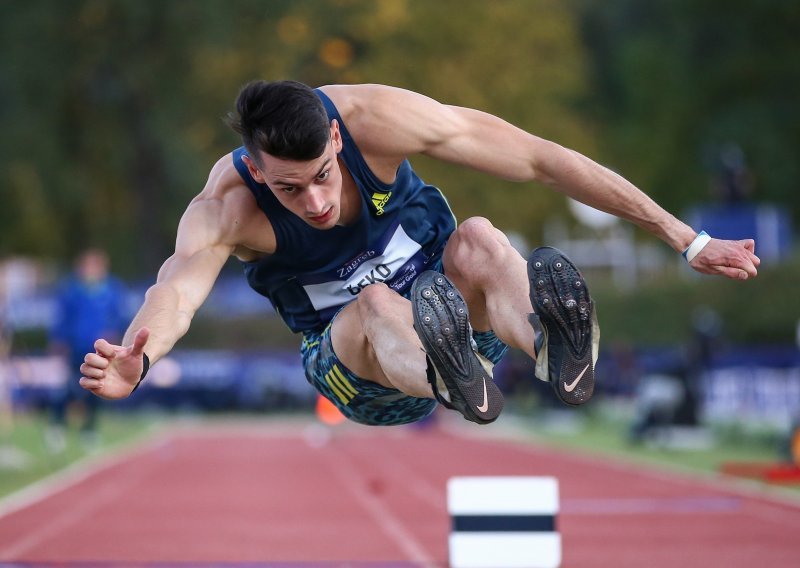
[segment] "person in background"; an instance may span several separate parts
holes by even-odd
[[[121,339],[126,325],[124,306],[125,288],[120,280],[110,274],[108,256],[104,251],[96,248],[90,248],[81,252],[76,259],[74,271],[59,284],[56,297],[57,312],[50,335],[49,353],[63,357],[71,374],[82,364],[86,352],[92,350],[96,336],[107,336]],[[53,396],[51,412],[51,426],[48,431],[47,442],[53,452],[63,451],[66,445],[66,431],[68,411],[73,404],[80,403],[83,408],[81,431],[82,442],[89,448],[98,442],[97,427],[99,399],[80,387],[74,377],[70,376],[66,382]]]
[[[8,361],[11,345],[10,330],[6,323],[6,312],[7,308],[6,293],[3,278],[0,272],[0,470],[7,468],[11,460],[11,455],[14,450],[11,439],[13,428],[13,407],[11,381]]]

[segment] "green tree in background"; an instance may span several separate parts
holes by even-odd
[[[209,150],[223,131],[217,118],[224,114],[225,100],[218,91],[226,88],[228,98],[239,80],[209,79],[209,73],[219,72],[219,59],[200,60],[209,43],[241,38],[236,32],[239,18],[259,3],[243,4],[240,16],[223,9],[222,3],[169,2],[164,4],[130,1],[32,2],[3,11],[12,16],[2,20],[2,76],[7,77],[0,92],[6,127],[1,147],[3,168],[12,174],[2,185],[5,198],[3,251],[58,256],[81,247],[83,242],[96,241],[110,246],[119,265],[153,268],[169,253],[178,214],[191,194],[199,190],[210,164]],[[254,54],[243,48],[237,60],[249,60]],[[247,20],[257,21],[263,14],[256,11]],[[239,76],[251,73],[239,68]]]
[[[0,144],[0,255],[29,254],[61,260],[90,242],[106,244],[123,275],[149,275],[172,251],[177,220],[187,202],[199,192],[214,161],[238,145],[238,138],[222,123],[240,87],[249,80],[294,78],[315,86],[335,82],[379,82],[414,89],[447,103],[478,108],[501,116],[530,131],[576,149],[616,169],[675,212],[709,197],[705,154],[729,140],[741,145],[756,178],[756,198],[780,202],[798,214],[800,201],[794,188],[799,173],[800,123],[796,102],[800,84],[796,30],[800,28],[800,3],[788,0],[767,0],[755,3],[695,0],[592,2],[585,0],[506,0],[494,2],[451,0],[167,0],[159,3],[136,0],[0,0],[0,122],[4,128]],[[565,199],[549,190],[504,182],[420,158],[414,162],[424,177],[444,190],[459,218],[479,214],[538,243],[543,220],[564,212]]]
[[[300,1],[194,1],[142,2],[135,0],[41,0],[5,7],[0,30],[0,104],[5,132],[0,145],[0,166],[3,170],[0,254],[23,253],[59,258],[90,242],[107,243],[123,273],[151,272],[171,251],[177,219],[187,202],[201,189],[212,163],[239,143],[221,121],[243,83],[256,78],[293,78],[315,85],[336,82],[382,82],[414,89],[449,103],[480,108],[505,117],[527,129],[592,153],[592,132],[574,111],[576,102],[585,96],[583,58],[573,15],[558,1],[457,2],[312,0]],[[481,212],[501,224],[537,236],[536,223],[564,202],[550,192],[518,187],[451,168],[423,162],[422,173],[448,193],[460,218]]]
[[[603,3],[581,0],[575,4],[582,18],[585,39],[591,61],[594,117],[601,128],[605,158],[669,208],[679,211],[697,200],[708,200],[710,167],[720,147],[732,143],[741,147],[754,175],[754,196],[756,200],[776,202],[790,208],[797,219],[800,208],[796,187],[800,174],[800,110],[796,102],[800,93],[800,43],[797,32],[800,27],[800,3],[792,0],[766,0],[758,2],[711,0],[657,0],[645,3],[631,0]]]

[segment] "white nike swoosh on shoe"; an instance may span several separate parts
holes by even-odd
[[[487,395],[486,380],[484,376],[483,381],[483,404],[480,406],[476,406],[477,410],[483,413],[487,412],[489,408],[489,404]]]
[[[582,377],[589,368],[590,364],[587,364],[585,368],[581,372],[574,380],[572,383],[564,383],[564,390],[567,392],[572,392],[575,388]]]

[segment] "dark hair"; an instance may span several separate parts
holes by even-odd
[[[330,122],[322,102],[309,86],[295,81],[255,81],[243,86],[236,100],[236,114],[230,113],[227,121],[230,127],[241,135],[243,143],[251,157],[258,163],[258,149],[278,158],[302,161],[314,159],[321,155],[330,137]]]

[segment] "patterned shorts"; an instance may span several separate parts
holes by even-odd
[[[332,320],[321,333],[305,333],[301,348],[301,355],[307,380],[324,396],[328,399],[350,420],[367,425],[397,425],[419,421],[432,413],[437,404],[436,400],[409,396],[396,389],[385,387],[373,382],[360,378],[349,370],[338,358],[333,350],[331,336]],[[499,362],[508,350],[508,346],[501,342],[493,331],[473,332],[478,352],[494,363]]]

